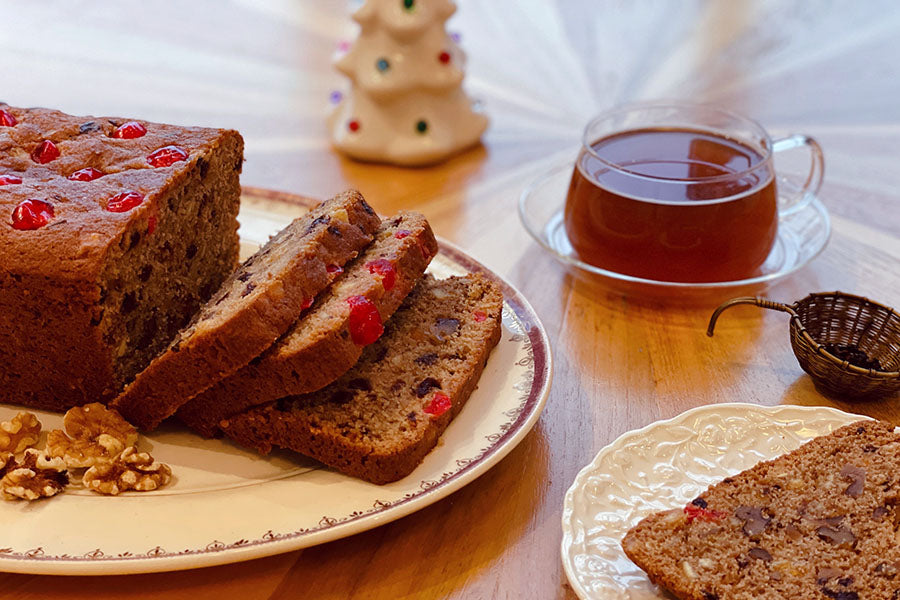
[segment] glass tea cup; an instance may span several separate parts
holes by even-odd
[[[563,219],[570,243],[582,261],[613,272],[655,281],[697,283],[739,281],[755,276],[773,248],[780,218],[798,211],[809,203],[821,186],[825,160],[818,142],[800,134],[773,141],[757,121],[713,106],[685,104],[636,104],[611,110],[596,117],[585,128],[582,145],[569,186]],[[773,154],[805,146],[810,152],[810,172],[801,190],[790,198],[778,194]]]

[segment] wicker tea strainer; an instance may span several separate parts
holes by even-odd
[[[787,312],[791,315],[790,326],[791,345],[801,367],[810,375],[817,387],[840,398],[854,400],[871,400],[895,394],[900,390],[900,316],[894,310],[863,297],[839,292],[824,292],[812,294],[790,305],[756,297],[735,298],[720,305],[712,314],[706,334],[712,336],[717,319],[723,310],[738,304],[753,304],[759,307]]]

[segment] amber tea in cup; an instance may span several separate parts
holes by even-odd
[[[798,210],[813,197],[810,191],[821,183],[822,155],[813,139],[798,135],[773,143],[761,127],[749,119],[713,107],[686,105],[635,105],[603,114],[588,125],[569,187],[564,216],[567,236],[580,259],[603,269],[648,280],[697,283],[737,281],[754,276],[770,254],[776,238],[779,215]],[[814,165],[802,195],[793,201],[779,203],[772,152],[804,145],[810,147]]]

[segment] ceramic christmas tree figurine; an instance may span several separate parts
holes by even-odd
[[[329,119],[332,141],[337,148],[354,158],[410,166],[435,163],[476,144],[487,125],[486,117],[473,109],[472,102],[462,90],[465,55],[444,28],[444,22],[457,10],[452,0],[367,0],[352,17],[360,24],[360,32],[356,41],[336,63],[337,69],[349,77],[352,86],[347,94],[332,96],[338,103]]]

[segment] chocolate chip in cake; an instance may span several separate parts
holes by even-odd
[[[196,256],[198,249],[196,245],[192,243],[187,247],[185,255],[188,260],[192,259]]]
[[[315,230],[317,226],[330,222],[330,216],[326,215],[318,217],[309,223],[305,230],[305,234],[308,234]]]
[[[438,359],[438,355],[435,353],[426,353],[414,359],[415,363],[421,366],[427,366],[434,365]]]
[[[244,289],[241,294],[241,297],[245,297],[249,295],[256,287],[256,286],[253,282],[249,282]]]
[[[708,503],[701,497],[698,497],[693,500],[692,500],[691,504],[700,508],[706,509],[708,507]]]
[[[432,389],[436,388],[440,389],[441,385],[439,381],[432,377],[428,377],[419,382],[414,391],[418,398],[422,398],[428,394]]]
[[[100,126],[94,121],[90,121],[83,123],[79,126],[79,130],[80,134],[84,134],[96,131],[100,129]]]
[[[360,203],[360,204],[363,209],[366,213],[370,215],[374,215],[376,213],[375,212],[368,203],[364,200]]]
[[[337,227],[333,226],[329,226],[327,230],[330,234],[335,236],[338,237],[342,237],[342,235],[340,231]]]
[[[252,277],[252,273],[246,271],[237,276],[237,279],[242,282],[245,282]]]

